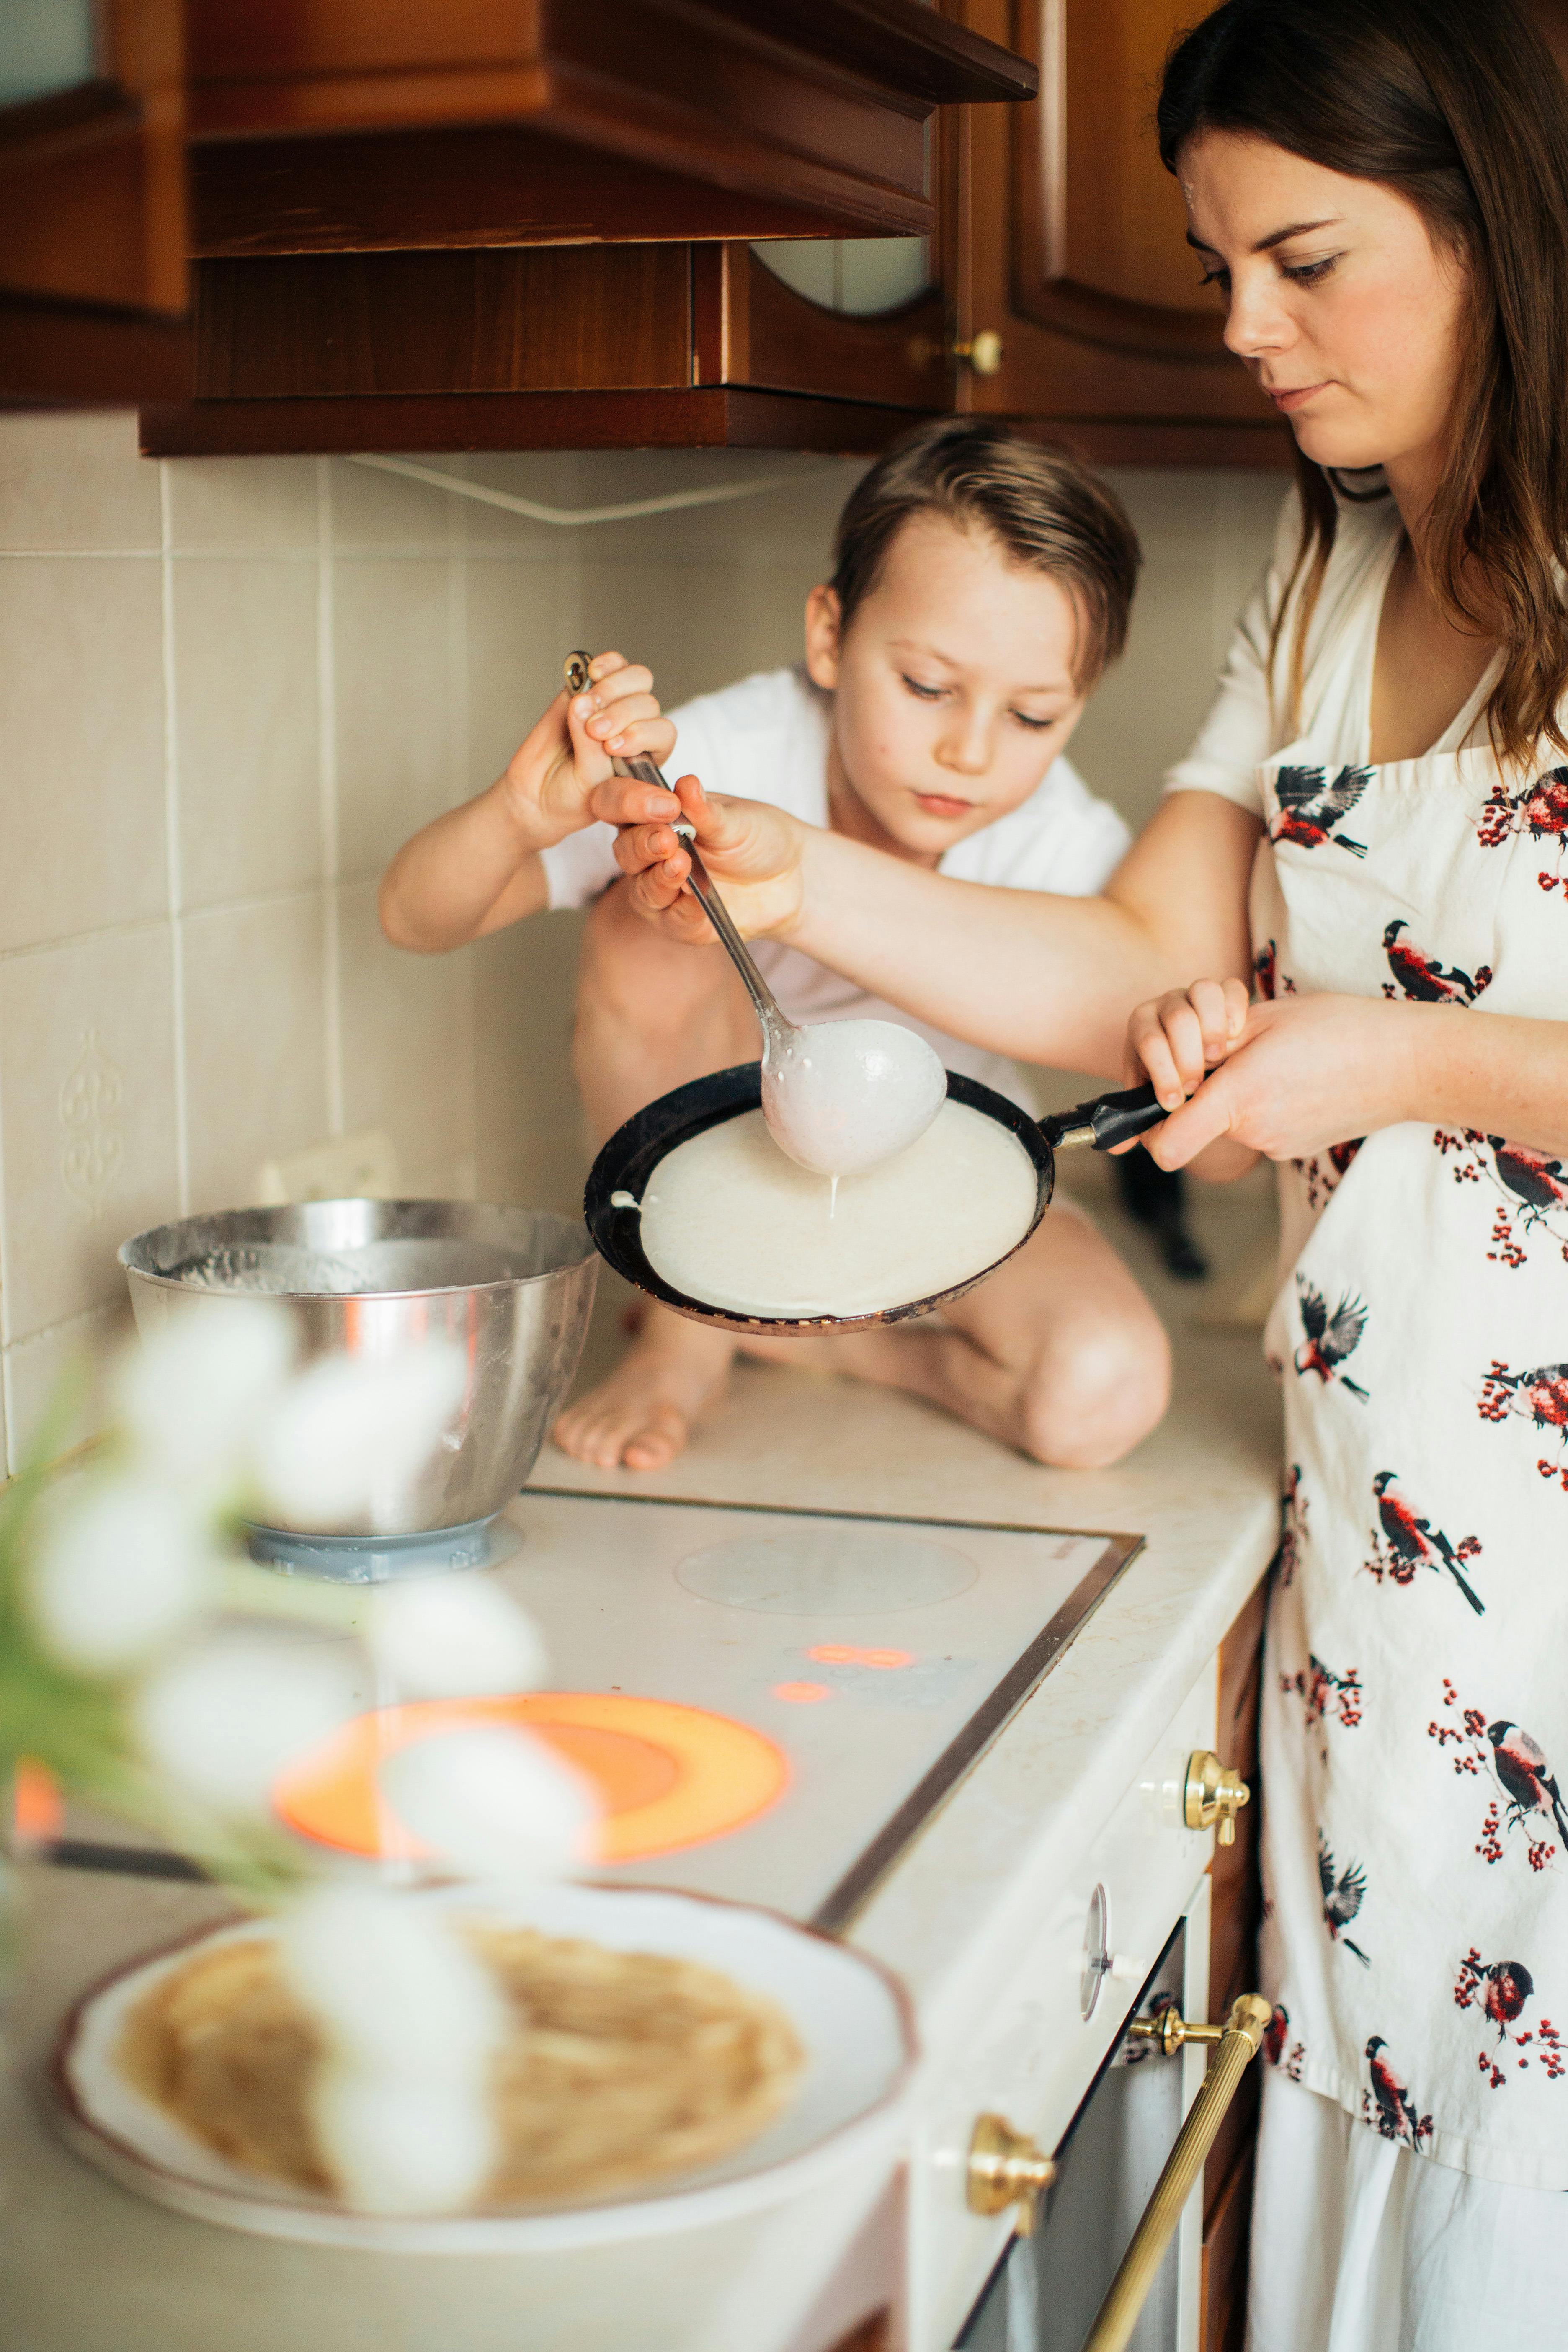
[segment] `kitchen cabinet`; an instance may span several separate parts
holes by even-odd
[[[0,77],[0,400],[46,403],[61,399],[123,400],[181,389],[189,380],[184,71],[181,0],[36,0],[9,22]]]
[[[995,373],[962,382],[962,405],[1038,422],[1100,462],[1287,467],[1291,437],[1266,398],[1223,345],[1221,307],[1215,290],[1200,287],[1177,184],[1160,162],[1152,121],[1163,58],[1175,34],[1194,20],[1188,0],[965,0],[965,22],[993,38],[1007,39],[1041,71],[1041,100],[1029,110],[968,110],[961,173],[966,269],[958,292],[963,336],[998,335],[1002,358]]]
[[[1034,67],[913,0],[543,0],[522,16],[478,0],[443,23],[437,60],[413,8],[363,17],[343,7],[314,11],[309,25],[199,0],[193,13],[190,90],[195,299],[195,399],[145,418],[145,446],[153,451],[738,444],[874,448],[907,416],[950,404],[947,302],[938,285],[892,302],[892,320],[805,299],[752,245],[848,232],[867,278],[866,230],[922,242],[938,233],[940,158],[930,132],[938,110],[1029,97]]]
[[[437,11],[417,0],[372,9],[347,0],[282,13],[260,0],[190,0],[190,133],[195,155],[195,252],[222,255],[575,241],[928,230],[931,218],[923,125],[936,106],[1029,96],[1035,75],[1009,53],[911,0],[468,0]]]
[[[472,448],[736,446],[874,450],[912,416],[948,406],[952,376],[943,300],[934,290],[900,307],[891,320],[824,311],[801,298],[742,242],[524,246],[453,253],[398,252],[197,263],[195,400],[142,410],[142,446],[153,455]]]

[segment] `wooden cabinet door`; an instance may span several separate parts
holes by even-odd
[[[1241,365],[1223,349],[1221,310],[1186,245],[1180,191],[1159,160],[1152,121],[1162,61],[1174,34],[1193,17],[1190,0],[963,0],[965,22],[1038,64],[1042,92],[1032,108],[970,110],[966,203],[970,262],[958,327],[961,341],[990,329],[1002,336],[1002,364],[995,374],[965,378],[964,405],[1058,424],[1092,454],[1111,461],[1287,464],[1289,435]]]
[[[80,84],[0,111],[0,288],[11,292],[177,315],[186,308],[186,278],[182,27],[180,0],[110,0],[98,14],[95,71]]]
[[[23,400],[122,399],[184,390],[188,383],[187,268],[182,0],[98,0],[83,47],[84,79],[0,107],[0,397]]]

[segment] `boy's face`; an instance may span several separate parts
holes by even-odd
[[[989,533],[961,529],[940,516],[919,515],[901,526],[889,549],[881,577],[841,635],[836,595],[824,586],[812,591],[806,612],[807,670],[816,684],[835,693],[831,774],[836,816],[859,832],[845,792],[904,855],[932,866],[948,848],[1026,801],[1072,732],[1087,699],[1072,675],[1079,623],[1070,593],[1050,578],[1009,561]]]

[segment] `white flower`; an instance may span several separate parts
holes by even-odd
[[[64,1663],[89,1673],[110,1674],[126,1669],[159,1648],[197,1617],[207,1601],[218,1562],[207,1526],[188,1497],[144,1476],[118,1476],[92,1488],[79,1480],[59,1487],[51,1499],[27,1591],[31,1612],[44,1643]]]
[[[467,1360],[456,1344],[428,1342],[378,1361],[361,1356],[333,1356],[314,1363],[289,1388],[257,1433],[254,1465],[265,1498],[292,1524],[334,1532],[368,1515],[373,1520],[393,1513],[420,1475],[466,1391]]]
[[[546,1664],[542,1645],[533,1622],[493,1584],[473,1575],[416,1578],[378,1588],[373,1599],[366,1638],[381,1675],[404,1697],[458,1697],[510,1692],[537,1685]]]
[[[498,2151],[497,2130],[487,2104],[470,2086],[391,2076],[329,2064],[317,2081],[311,2103],[320,2148],[348,2205],[362,2211],[392,2215],[431,2214],[463,2208],[473,2201],[493,2168]]]
[[[481,1880],[530,1880],[557,1876],[593,1861],[599,1805],[593,1786],[543,1743],[523,1731],[494,1726],[453,1731],[413,1743],[389,1756],[379,1774],[380,1790],[404,1825],[461,1875]]]
[[[296,1333],[287,1311],[267,1299],[205,1300],[173,1316],[162,1330],[125,1350],[114,1377],[113,1394],[118,1417],[145,1475],[222,1501],[237,1488],[254,1426],[282,1390],[296,1351]]]
[[[276,1776],[289,1759],[320,1741],[354,1712],[360,1700],[353,1664],[341,1647],[232,1629],[177,1655],[145,1681],[136,1699],[132,1722],[148,1759],[173,1780],[222,1812],[265,1811]]]
[[[313,2116],[324,2155],[349,2205],[381,2213],[448,2210],[472,2199],[494,2164],[499,2137],[489,2091],[491,2063],[508,2030],[509,2011],[498,1984],[466,1944],[451,1916],[428,1902],[375,1886],[342,1884],[317,1889],[284,1918],[279,1936],[286,1972],[326,2031],[330,2054],[312,2092]]]

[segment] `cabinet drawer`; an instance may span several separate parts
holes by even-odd
[[[1212,1671],[1205,1675],[1148,1751],[1127,1793],[1077,1860],[1041,1888],[1032,1910],[997,1937],[998,1948],[976,1977],[971,2024],[956,2042],[934,2052],[920,2095],[910,2185],[910,2352],[942,2352],[952,2341],[1005,2244],[1013,2220],[974,2216],[965,2203],[966,2155],[976,2117],[994,2110],[1050,2150],[1057,2146],[1127,2019],[1134,2000],[1199,1884],[1209,1858],[1213,1832],[1190,1832],[1182,1822],[1182,1798],[1189,1754],[1214,1745],[1216,1689]],[[1087,2021],[1082,2007],[1087,1922],[1097,1887],[1103,1889],[1111,1962]]]

